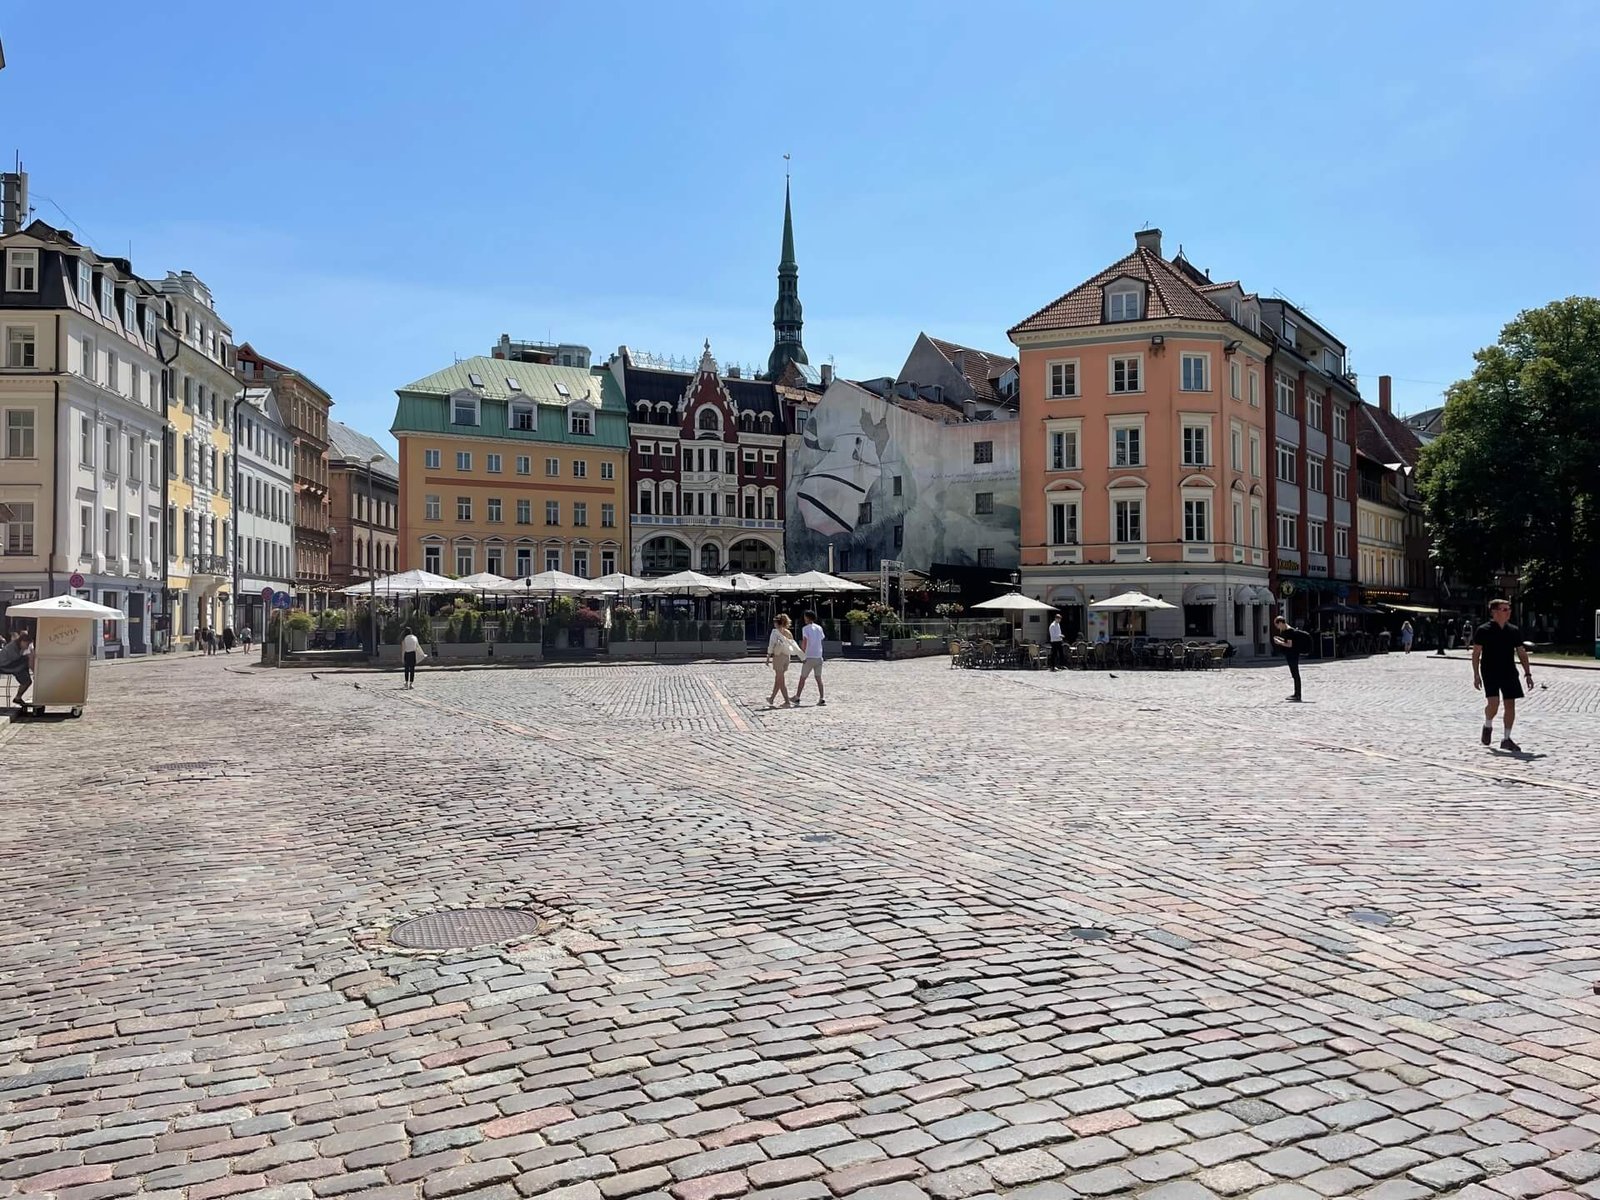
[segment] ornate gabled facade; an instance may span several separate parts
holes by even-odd
[[[626,395],[630,425],[630,516],[634,573],[651,577],[692,568],[709,574],[728,570],[767,573],[784,571],[785,414],[774,383],[721,375],[707,343],[697,371],[692,374],[634,366],[625,346],[612,358],[610,369]]]
[[[774,308],[774,345],[768,360],[767,379],[777,381],[789,364],[808,365],[809,361],[802,343],[802,308],[798,295],[798,266],[795,252],[789,187],[786,181],[784,225],[781,257],[778,272],[778,295]]]

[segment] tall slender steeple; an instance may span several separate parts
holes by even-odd
[[[802,309],[798,294],[798,267],[794,246],[789,182],[786,175],[784,222],[781,259],[778,269],[778,295],[774,310],[774,345],[768,361],[768,377],[775,380],[789,363],[809,364],[802,342]]]

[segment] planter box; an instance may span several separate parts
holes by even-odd
[[[950,642],[944,639],[917,639],[913,638],[901,639],[897,638],[889,640],[887,648],[887,658],[897,659],[944,655],[950,654]]]
[[[711,658],[728,659],[743,658],[746,653],[746,645],[742,640],[728,641],[656,641],[641,640],[626,642],[610,642],[609,652],[616,657],[655,658]]]
[[[544,657],[542,644],[538,642],[500,642],[492,644],[492,661],[542,661]]]
[[[469,660],[486,659],[488,655],[489,643],[440,643],[437,647],[437,653],[432,656],[440,660]]]

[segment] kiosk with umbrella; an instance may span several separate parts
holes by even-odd
[[[72,718],[80,716],[87,699],[93,621],[123,621],[127,616],[117,609],[90,602],[69,593],[49,599],[14,605],[7,610],[7,618],[31,618],[36,620],[35,665],[31,700],[25,705],[19,703],[20,715],[42,716],[48,707],[69,707]]]
[[[1017,592],[1011,592],[990,600],[974,604],[972,608],[989,611],[1004,612],[1015,615],[1016,623],[1013,633],[1013,641],[1018,647],[1018,654],[1022,653],[1021,646],[1021,617],[1023,613],[1055,612],[1055,606]]]

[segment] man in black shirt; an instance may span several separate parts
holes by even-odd
[[[1516,660],[1520,655],[1523,676],[1530,691],[1533,683],[1529,658],[1520,629],[1510,623],[1511,605],[1505,598],[1490,601],[1490,620],[1477,627],[1473,635],[1472,664],[1475,689],[1483,691],[1487,697],[1481,739],[1484,746],[1491,745],[1493,720],[1503,698],[1504,702],[1504,735],[1500,743],[1501,748],[1515,753],[1521,750],[1510,735],[1515,721],[1516,701],[1525,694],[1517,677]]]
[[[1275,618],[1273,644],[1282,650],[1294,684],[1294,693],[1286,699],[1295,702],[1302,702],[1302,688],[1299,664],[1301,652],[1310,647],[1310,635],[1305,631],[1291,626],[1286,618],[1281,615]]]

